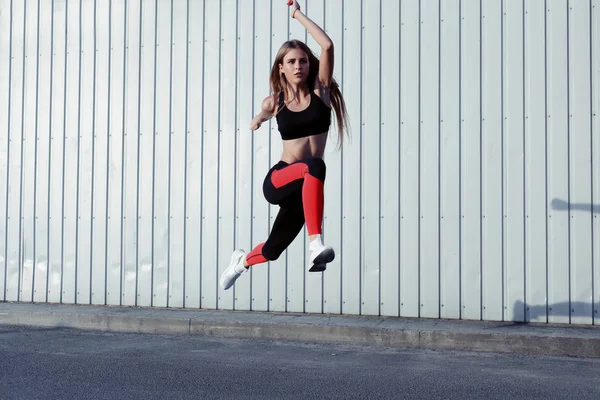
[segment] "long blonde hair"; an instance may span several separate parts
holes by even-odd
[[[319,71],[319,61],[306,44],[298,40],[291,40],[284,43],[279,50],[273,64],[270,76],[270,85],[273,95],[282,92],[285,88],[286,79],[279,71],[279,65],[283,63],[283,59],[288,52],[293,49],[299,49],[303,51],[307,54],[309,61],[309,73],[307,79],[307,84],[310,91],[314,90],[314,83]],[[340,148],[343,142],[344,130],[348,133],[348,120],[345,102],[337,82],[332,78],[329,86],[330,98],[332,107],[335,111],[338,130],[338,144]]]

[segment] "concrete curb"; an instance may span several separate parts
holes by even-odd
[[[450,350],[600,358],[600,328],[596,326],[567,326],[540,324],[525,324],[498,322],[411,319],[405,318],[348,316],[228,311],[166,309],[17,303],[0,303],[0,325],[25,326],[43,328],[68,328],[109,332],[187,335],[200,335],[216,337],[281,340],[323,343],[334,343],[434,350]]]

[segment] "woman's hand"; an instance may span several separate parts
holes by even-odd
[[[287,4],[291,7],[291,15],[293,19],[294,17],[294,15],[295,11],[300,9],[300,7],[299,3],[295,0],[288,0]]]
[[[254,120],[251,121],[250,128],[253,132],[254,131],[258,130],[261,126],[261,122],[258,121],[254,119]]]

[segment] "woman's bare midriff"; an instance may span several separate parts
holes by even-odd
[[[287,140],[283,140],[283,153],[281,157],[281,160],[287,163],[291,163],[308,158],[323,158],[328,134],[327,132],[320,134],[302,138]]]

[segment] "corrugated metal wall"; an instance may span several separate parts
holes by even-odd
[[[268,92],[268,71],[281,42],[297,37],[318,48],[296,20],[290,20],[285,0],[0,0],[0,300],[258,310],[593,324],[600,319],[600,138],[598,110],[600,103],[600,0],[344,0],[308,0],[301,3],[308,15],[325,28],[336,44],[336,77],[340,81],[351,119],[352,139],[338,152],[332,139],[328,149],[324,235],[339,255],[323,274],[307,273],[307,235],[300,236],[279,260],[252,268],[229,292],[218,288],[218,279],[235,247],[249,249],[266,238],[277,211],[262,198],[262,181],[269,167],[278,160],[282,148],[274,120],[253,134],[247,127]]]

